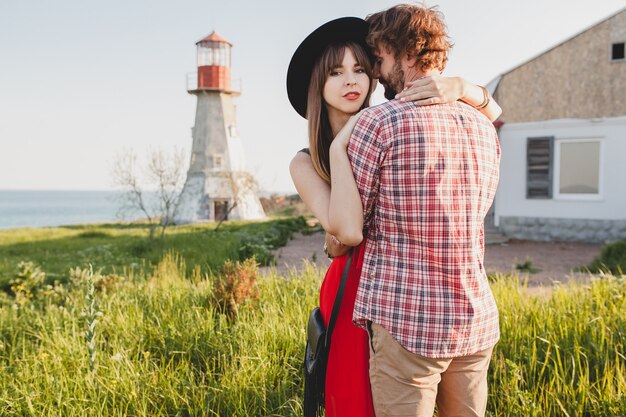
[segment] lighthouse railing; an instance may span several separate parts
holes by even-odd
[[[191,72],[186,74],[186,91],[194,91],[198,89],[198,72]],[[242,86],[242,82],[240,78],[231,80],[231,90],[237,92],[241,92]]]

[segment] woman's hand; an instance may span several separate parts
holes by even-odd
[[[330,147],[335,147],[340,146],[343,150],[347,150],[348,143],[353,130],[357,123],[363,109],[360,112],[350,117],[346,123],[343,127],[338,133],[333,140]]]
[[[432,75],[415,80],[407,83],[407,88],[400,93],[396,95],[396,98],[405,101],[412,101],[419,105],[430,105],[444,103],[452,103],[462,98],[465,94],[465,84],[463,79],[458,77],[446,77],[439,75]]]
[[[326,242],[327,254],[329,257],[334,258],[343,255],[349,251],[350,247],[339,242],[332,234],[326,233],[325,242]]]
[[[430,105],[444,103],[450,103],[460,100],[476,108],[493,122],[501,115],[502,109],[489,94],[485,95],[485,88],[471,83],[460,77],[444,77],[440,75],[434,75],[425,77],[407,83],[408,87],[395,97],[401,100],[414,102],[418,105]]]

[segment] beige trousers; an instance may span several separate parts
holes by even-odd
[[[372,323],[370,329],[370,380],[376,417],[398,416],[425,417],[432,417],[436,403],[439,417],[481,417],[485,414],[487,399],[487,373],[493,347],[468,356],[445,359],[433,359],[414,354],[406,350],[392,337],[388,331],[379,325]]]

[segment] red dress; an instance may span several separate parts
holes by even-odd
[[[369,376],[369,342],[367,332],[352,323],[352,316],[363,260],[365,241],[354,249],[353,256],[341,306],[332,336],[330,352],[327,366],[325,399],[326,417],[374,417]],[[348,253],[333,260],[326,274],[320,290],[320,310],[327,326],[329,321],[337,290],[348,258]]]

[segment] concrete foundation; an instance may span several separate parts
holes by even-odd
[[[611,242],[626,238],[626,220],[571,219],[503,216],[499,220],[499,228],[507,237],[521,239],[544,241],[550,241],[554,240],[599,243]]]

